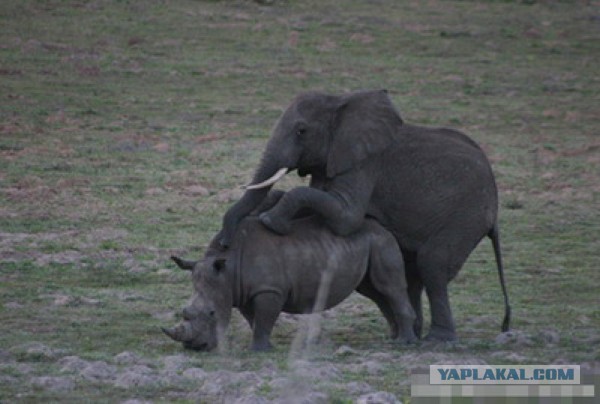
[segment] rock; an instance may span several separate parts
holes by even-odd
[[[80,372],[88,366],[89,366],[89,362],[82,359],[77,356],[68,356],[61,358],[58,362],[62,367],[60,372]]]
[[[543,342],[547,344],[554,345],[558,344],[560,341],[560,336],[557,330],[553,329],[546,329],[541,331],[540,336]]]
[[[367,394],[373,392],[374,390],[372,386],[365,382],[359,381],[361,382],[351,382],[344,385],[339,385],[340,389],[345,390],[349,395],[354,397]]]
[[[156,196],[161,195],[165,193],[165,190],[161,188],[155,187],[151,188],[149,188],[144,191],[144,194],[147,196]]]
[[[330,363],[320,364],[303,360],[298,360],[293,363],[292,368],[295,374],[299,377],[311,380],[327,381],[334,379],[339,379],[341,374],[337,367]]]
[[[61,392],[73,390],[75,387],[75,383],[71,378],[65,377],[52,377],[45,376],[41,377],[35,377],[31,379],[31,385],[35,388],[39,388],[52,391]]]
[[[134,366],[134,367],[127,369],[116,378],[114,384],[117,387],[126,388],[137,387],[144,387],[148,386],[153,385],[159,382],[159,378],[156,376],[151,374],[152,370],[145,366]]]
[[[517,353],[516,352],[512,352],[505,356],[504,359],[507,360],[517,362],[523,362],[528,360],[528,357],[525,356]]]
[[[279,377],[271,380],[268,384],[271,389],[276,392],[282,392],[286,390],[292,385],[292,381],[288,378],[284,377]]]
[[[177,318],[176,316],[176,312],[174,311],[168,311],[166,312],[155,312],[151,314],[153,318],[165,322],[167,321],[171,321]]]
[[[254,395],[250,395],[248,396],[244,396],[239,398],[232,402],[235,404],[265,404],[269,402],[265,398]]]
[[[3,305],[5,309],[13,310],[17,310],[22,308],[25,306],[17,302],[8,302]]]
[[[523,362],[529,359],[525,356],[518,354],[520,353],[505,351],[498,351],[500,352],[496,352],[491,355],[494,359],[499,359],[503,361],[522,362]]]
[[[91,298],[83,297],[79,297],[79,302],[83,305],[92,306],[96,306],[96,307],[104,305],[102,304],[104,303],[100,300]]]
[[[141,357],[134,353],[129,351],[125,351],[118,354],[113,357],[114,364],[115,363],[121,365],[128,365],[139,364],[144,362]]]
[[[394,360],[394,356],[390,353],[382,352],[377,352],[370,355],[369,356],[370,359],[381,362],[390,362]]]
[[[326,393],[315,391],[311,391],[298,394],[292,394],[275,400],[272,402],[279,404],[326,404],[330,402],[329,397]]]
[[[53,304],[59,306],[65,306],[70,304],[73,302],[74,298],[70,296],[64,295],[59,295],[55,297]]]
[[[380,392],[376,392],[363,395],[357,398],[355,402],[357,404],[402,404],[402,402],[397,399],[394,395],[388,392],[378,391]]]
[[[141,374],[150,375],[156,373],[153,369],[148,366],[144,365],[134,365],[124,370],[128,371]]]
[[[218,193],[215,197],[216,201],[219,202],[223,203],[227,203],[239,200],[242,196],[244,192],[242,189],[233,189],[229,190],[225,190]]]
[[[220,394],[227,393],[233,386],[238,393],[245,388],[245,393],[249,394],[253,393],[253,390],[262,383],[262,379],[255,373],[250,371],[236,372],[222,370],[223,371],[210,372],[205,379],[202,388],[199,390],[206,395],[215,396]]]
[[[55,360],[64,353],[62,350],[54,349],[47,346],[43,344],[36,342],[31,342],[33,343],[28,343],[14,347],[9,351],[23,361],[37,362],[44,361],[51,361]]]
[[[162,143],[158,143],[152,147],[153,149],[154,150],[160,153],[165,153],[169,151],[170,150],[170,146],[169,144],[165,142],[160,142]]]
[[[0,349],[0,362],[1,364],[5,364],[10,362],[14,362],[14,358],[12,354],[7,350],[4,349]]]
[[[349,365],[347,367],[348,370],[354,373],[367,374],[372,375],[376,375],[381,374],[384,370],[384,366],[377,361],[372,361],[368,360],[361,363]]]
[[[89,381],[101,382],[114,379],[116,375],[117,370],[115,366],[109,365],[103,361],[90,362],[81,372],[80,375],[85,379]]]
[[[57,253],[49,254],[42,254],[36,258],[35,262],[37,266],[46,266],[52,263],[66,265],[70,264],[79,263],[83,257],[84,257],[82,253],[76,250],[66,250]]]
[[[358,353],[357,351],[346,345],[342,345],[335,351],[334,355],[342,357],[357,355]]]
[[[431,364],[442,365],[487,365],[486,361],[480,358],[468,357],[457,357],[459,358],[446,359],[435,362]]]
[[[190,368],[185,370],[182,374],[185,378],[197,380],[203,380],[210,374],[201,368],[193,367],[195,368]]]
[[[291,377],[281,377],[271,380],[268,384],[271,389],[275,393],[277,398],[274,402],[284,404],[292,403],[295,404],[304,403],[308,404],[317,403],[328,403],[328,396],[324,393],[319,392],[314,390],[316,381],[300,378],[296,375],[291,375]]]
[[[124,260],[123,264],[126,269],[131,273],[142,273],[147,271],[147,268],[134,258],[128,258]]]
[[[270,379],[271,379],[278,376],[281,372],[278,366],[275,362],[271,360],[267,360],[262,363],[260,371],[257,373],[262,377],[266,377]]]
[[[508,345],[525,346],[529,346],[533,345],[531,340],[525,333],[516,330],[512,330],[507,332],[501,333],[495,338],[495,343],[499,345]]]
[[[100,306],[103,304],[100,300],[83,297],[79,297],[64,295],[57,295],[54,299],[53,304],[57,306],[64,306],[75,307],[84,305],[91,306]]]
[[[5,375],[0,374],[0,386],[7,386],[17,384],[19,383],[19,379],[16,377]]]
[[[195,197],[198,196],[208,196],[210,193],[208,189],[200,185],[193,185],[185,187],[182,191],[182,194],[189,196]]]
[[[177,372],[187,367],[189,360],[187,356],[181,355],[170,355],[172,356],[167,356],[163,358],[163,362],[165,371],[170,372]]]

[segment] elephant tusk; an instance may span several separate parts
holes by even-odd
[[[277,171],[273,176],[266,180],[260,183],[256,184],[250,184],[242,186],[242,189],[251,190],[259,189],[264,188],[273,184],[283,177],[287,172],[289,168],[285,167]]]

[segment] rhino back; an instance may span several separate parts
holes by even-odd
[[[370,243],[369,235],[362,230],[349,237],[334,236],[317,218],[306,218],[295,222],[293,232],[286,236],[279,236],[266,229],[257,220],[245,221],[244,229],[245,237],[240,261],[243,278],[243,289],[247,295],[266,290],[278,290],[286,300],[284,311],[292,313],[304,313],[312,311],[322,281],[326,287],[324,309],[333,307],[352,293],[364,277],[368,266]]]

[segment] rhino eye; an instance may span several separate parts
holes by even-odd
[[[214,317],[215,315],[215,311],[213,310],[214,311],[210,311],[209,314],[210,317]]]
[[[213,262],[213,267],[215,271],[219,272],[225,269],[225,259],[218,259]]]

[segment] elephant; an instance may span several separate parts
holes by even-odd
[[[461,132],[453,129],[424,127],[405,123],[385,90],[368,90],[339,95],[311,92],[298,95],[280,117],[266,146],[260,163],[246,192],[224,215],[220,239],[221,248],[227,248],[239,221],[270,198],[269,192],[275,182],[290,171],[296,170],[300,177],[311,175],[310,185],[293,188],[260,214],[260,221],[275,233],[286,234],[294,227],[293,220],[307,212],[320,215],[331,230],[337,235],[348,235],[359,229],[366,217],[374,218],[394,235],[404,255],[409,296],[417,315],[414,329],[420,338],[423,326],[422,293],[424,288],[430,303],[431,325],[426,340],[451,341],[457,338],[448,295],[448,284],[456,275],[472,251],[486,235],[491,240],[504,299],[503,331],[509,330],[510,308],[504,277],[498,221],[498,194],[493,172],[485,154],[476,142]]]
[[[215,349],[227,329],[233,307],[237,307],[253,329],[252,350],[261,351],[271,349],[270,334],[281,311],[300,314],[327,309],[339,304],[355,290],[369,298],[377,304],[390,326],[392,339],[401,343],[411,343],[417,340],[413,327],[416,316],[409,301],[402,256],[394,237],[374,220],[366,219],[358,231],[344,237],[333,234],[316,215],[299,219],[290,234],[282,238],[264,227],[257,217],[248,217],[241,222],[233,238],[231,248],[224,251],[220,248],[217,238],[213,239],[202,260],[195,262],[171,257],[181,269],[191,270],[195,293],[190,305],[183,309],[183,322],[172,328],[162,328],[167,335],[187,348],[204,351]]]

